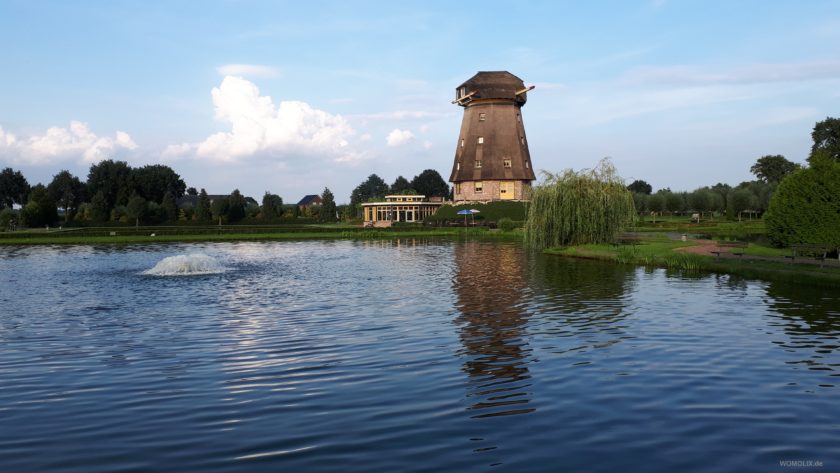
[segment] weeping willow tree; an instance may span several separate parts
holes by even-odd
[[[544,182],[532,190],[525,226],[525,237],[528,245],[537,248],[593,243],[603,243],[612,241],[618,233],[634,222],[636,215],[632,194],[618,175],[615,168],[608,159],[604,159],[593,169],[587,169],[577,172],[570,169],[558,174],[543,172]]]

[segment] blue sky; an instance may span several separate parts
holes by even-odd
[[[551,171],[589,167],[609,155],[624,178],[648,180],[654,187],[687,190],[724,181],[733,184],[750,179],[749,166],[763,154],[781,154],[800,163],[806,158],[814,122],[840,113],[840,1],[751,1],[477,2],[386,2],[120,1],[0,1],[0,166],[21,169],[31,182],[45,182],[63,168],[85,177],[90,164],[104,158],[124,159],[133,165],[164,162],[180,173],[189,186],[204,187],[211,193],[227,193],[236,188],[258,198],[268,189],[288,202],[330,186],[340,203],[348,200],[351,189],[373,172],[389,181],[434,167],[447,179],[456,146],[462,110],[450,103],[456,86],[479,70],[508,70],[536,87],[523,111],[534,167]]]

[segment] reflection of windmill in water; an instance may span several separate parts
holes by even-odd
[[[462,355],[465,359],[463,369],[471,380],[469,397],[473,400],[470,409],[476,411],[475,418],[527,413],[536,410],[529,407],[530,374],[528,368],[532,351],[527,345],[524,328],[527,322],[527,314],[519,307],[525,296],[523,292],[527,289],[525,277],[525,255],[521,248],[514,246],[489,245],[481,242],[466,242],[455,247],[456,275],[453,282],[460,314],[456,321],[460,326],[460,339],[463,345]]]

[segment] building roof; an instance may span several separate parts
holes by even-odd
[[[311,205],[315,203],[319,203],[321,202],[321,198],[319,195],[315,194],[316,195],[307,195],[302,198],[297,204],[298,206],[302,206]]]
[[[460,98],[460,94],[466,95],[475,92],[471,98],[474,100],[481,99],[503,99],[514,100],[519,103],[524,104],[527,99],[527,93],[516,94],[516,92],[526,89],[524,83],[521,79],[507,71],[479,71],[479,72],[456,88],[456,98]],[[470,102],[458,103],[464,107]]]

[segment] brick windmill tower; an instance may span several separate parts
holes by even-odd
[[[467,201],[527,200],[531,182],[535,179],[520,109],[527,101],[527,94],[534,86],[526,87],[521,79],[506,71],[481,71],[456,88],[456,99],[452,102],[465,108],[450,181],[454,184],[454,201]]]

